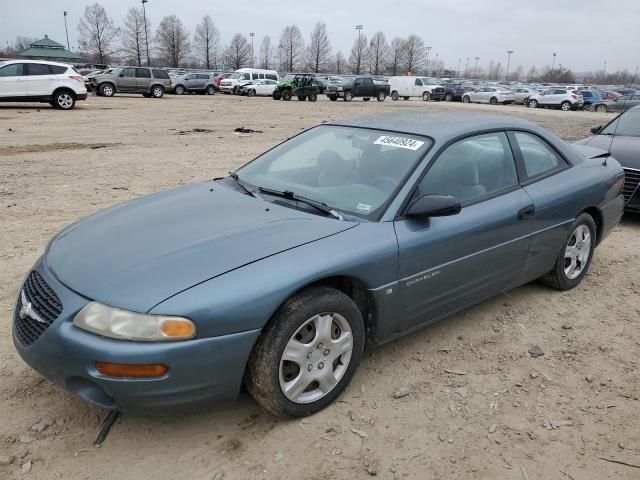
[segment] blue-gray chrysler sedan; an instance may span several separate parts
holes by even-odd
[[[312,414],[332,402],[346,386],[360,362],[365,344],[377,346],[507,290],[537,279],[557,289],[571,289],[586,275],[596,246],[620,220],[623,209],[623,169],[602,150],[568,144],[531,123],[511,118],[462,114],[416,114],[361,118],[322,124],[284,142],[224,178],[174,189],[124,203],[72,224],[55,236],[26,278],[17,299],[13,323],[14,344],[24,360],[48,379],[96,404],[126,412],[161,413],[235,398],[243,384],[263,408],[280,417]]]

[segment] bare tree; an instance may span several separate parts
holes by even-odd
[[[359,34],[355,41],[350,54],[349,61],[349,65],[351,72],[357,75],[361,73],[364,69],[367,63],[367,43],[368,43],[366,35]]]
[[[536,66],[532,66],[528,71],[526,80],[529,82],[534,82],[538,76],[539,74],[537,69]]]
[[[388,59],[388,65],[387,70],[394,76],[398,74],[402,64],[404,61],[404,42],[401,38],[395,37],[391,42],[389,50]]]
[[[201,60],[206,69],[216,68],[218,56],[220,34],[213,20],[210,15],[205,15],[202,19],[200,23],[196,28],[194,36],[194,53],[197,58]]]
[[[121,49],[127,61],[132,61],[141,67],[142,61],[145,54],[147,45],[146,44],[144,17],[142,9],[131,7],[128,11],[127,15],[124,21],[124,26],[121,31]],[[147,19],[147,31],[150,30],[150,23]]]
[[[79,41],[79,45],[82,50],[96,59],[99,63],[104,64],[108,56],[112,54],[116,51],[115,42],[118,35],[119,31],[112,19],[107,14],[104,8],[98,2],[85,7],[84,16],[79,20],[78,28],[80,36]]]
[[[369,44],[369,53],[370,73],[376,75],[382,74],[386,68],[388,55],[389,51],[389,47],[386,41],[386,37],[382,31],[378,31],[373,35]]]
[[[312,71],[317,73],[325,70],[330,59],[331,53],[331,45],[328,36],[326,23],[320,21],[316,23],[310,37],[310,42],[307,48],[307,63]]]
[[[268,69],[272,68],[273,52],[273,48],[271,44],[270,36],[266,35],[263,39],[260,48],[260,58],[259,63],[260,67],[264,69]]]
[[[330,67],[332,71],[339,75],[343,73],[345,69],[346,64],[346,60],[342,52],[338,51],[335,55],[335,56]]]
[[[407,72],[419,71],[424,66],[426,54],[426,50],[423,39],[416,34],[412,34],[404,41],[404,50],[402,67]]]
[[[190,46],[189,37],[189,33],[179,18],[175,15],[171,15],[163,18],[158,27],[156,34],[156,39],[157,47],[165,61],[172,67],[178,67],[184,62],[189,54]]]
[[[299,68],[304,54],[304,42],[299,28],[295,25],[291,25],[285,27],[280,37],[280,44],[285,62],[285,70],[292,72]]]
[[[244,67],[250,63],[251,59],[251,47],[245,36],[240,33],[236,33],[225,50],[224,56],[225,62],[235,70]]]

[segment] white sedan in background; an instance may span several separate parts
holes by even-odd
[[[274,90],[276,89],[277,83],[276,81],[268,79],[258,80],[253,83],[242,86],[240,90],[240,94],[250,96],[272,96]]]
[[[462,101],[465,103],[488,103],[494,105],[499,103],[508,104],[515,102],[515,96],[513,92],[505,88],[489,86],[480,88],[478,90],[465,92]]]

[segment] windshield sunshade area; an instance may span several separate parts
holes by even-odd
[[[425,137],[358,128],[334,126],[327,125],[314,128],[276,147],[237,171],[241,180],[256,187],[292,193],[325,204],[331,208],[373,220],[380,216],[384,207],[431,145],[431,141]]]
[[[629,110],[608,125],[601,133],[603,135],[614,135],[612,134],[623,136],[633,136],[640,137],[640,110],[633,109],[635,110]]]

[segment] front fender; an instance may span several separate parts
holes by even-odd
[[[211,337],[263,328],[279,307],[296,292],[308,285],[323,279],[336,276],[347,276],[357,279],[370,291],[396,281],[398,256],[395,233],[391,222],[361,224],[356,227],[318,241],[288,250],[237,269],[188,289],[160,303],[149,312],[157,314],[188,316],[196,323],[199,337]]]

